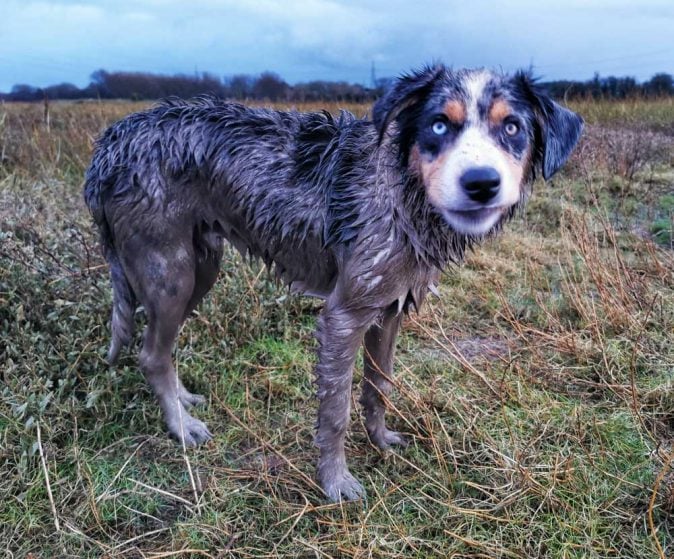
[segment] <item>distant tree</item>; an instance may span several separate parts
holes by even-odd
[[[289,91],[289,86],[278,74],[271,72],[264,72],[258,77],[253,86],[253,96],[258,99],[262,99],[272,101],[276,101],[287,98]]]
[[[73,84],[69,83],[63,83],[44,88],[43,95],[49,99],[76,99],[84,97],[84,91]]]
[[[552,97],[570,99],[591,97],[595,98],[618,99],[623,99],[639,95],[643,93],[643,89],[633,77],[617,77],[613,76],[605,77],[601,77],[596,72],[594,76],[591,80],[583,82],[579,81],[561,80],[541,83],[541,86],[545,88]]]
[[[255,81],[252,76],[244,74],[237,74],[224,79],[225,96],[236,99],[244,100],[251,97],[253,92],[253,86]]]
[[[623,99],[627,98],[632,97],[638,93],[639,89],[636,79],[632,77],[624,77],[620,78],[617,78],[617,97]]]
[[[359,84],[350,84],[346,82],[333,82],[316,80],[309,82],[297,84],[291,88],[290,95],[290,100],[298,102],[312,102],[323,101],[362,102],[372,99],[371,92]]]
[[[602,94],[600,77],[598,72],[595,72],[593,78],[589,84],[589,91],[590,95],[594,98],[600,98]]]
[[[110,97],[110,94],[106,87],[106,83],[109,73],[102,69],[100,69],[93,72],[90,77],[91,81],[88,88],[93,94],[95,91],[95,97],[106,98]]]
[[[316,81],[296,84],[293,88],[292,95],[292,100],[300,103],[307,102],[314,102],[321,99],[330,99],[329,82],[321,81]]]
[[[178,75],[168,76],[135,72],[118,72],[110,73],[100,69],[92,74],[92,82],[87,89],[91,92],[96,92],[96,96],[107,98],[127,98],[139,100],[146,99],[157,99],[170,96],[176,96],[186,98],[202,94],[211,94],[220,96],[224,95],[224,88],[218,77],[211,74],[205,73],[198,75]]]
[[[674,80],[671,74],[664,73],[657,73],[649,81],[644,84],[645,94],[652,96],[665,96],[674,94]]]
[[[9,101],[31,101],[38,100],[43,98],[42,90],[39,88],[25,84],[15,84],[12,88],[8,97]]]

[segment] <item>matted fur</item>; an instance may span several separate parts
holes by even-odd
[[[317,384],[320,403],[316,443],[320,449],[318,478],[331,500],[358,498],[365,492],[346,467],[344,439],[349,417],[352,370],[358,348],[364,342],[366,351],[362,400],[369,437],[381,448],[404,442],[402,436],[385,428],[383,396],[390,391],[394,345],[402,314],[411,304],[418,309],[439,273],[449,262],[461,261],[467,246],[479,239],[455,231],[428,199],[422,178],[411,163],[410,154],[431,101],[451,98],[470,75],[438,66],[402,77],[375,107],[372,121],[343,112],[336,118],[327,113],[305,113],[255,109],[206,97],[188,101],[171,100],[117,122],[98,140],[92,162],[86,174],[85,199],[100,230],[104,253],[110,265],[114,297],[109,361],[115,362],[121,347],[131,340],[134,309],[141,303],[149,319],[139,365],[159,399],[170,433],[193,446],[212,437],[205,425],[186,411],[204,399],[185,390],[171,361],[171,350],[180,325],[216,281],[224,240],[228,240],[244,254],[261,258],[292,290],[325,298],[316,333],[318,344]],[[525,200],[536,168],[543,168],[546,177],[563,163],[580,133],[580,120],[545,97],[524,74],[512,78],[491,73],[488,84],[521,110],[531,154],[522,178],[520,202]],[[515,211],[516,205],[505,210],[492,232]]]

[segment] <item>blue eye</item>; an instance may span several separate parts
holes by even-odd
[[[439,135],[443,135],[447,133],[448,129],[447,124],[441,120],[436,120],[432,125],[432,130],[434,134]]]
[[[505,131],[508,136],[514,136],[520,131],[519,127],[516,123],[512,122],[509,122],[505,124]]]

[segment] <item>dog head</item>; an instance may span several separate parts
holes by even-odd
[[[565,162],[579,139],[583,125],[581,117],[556,103],[525,72],[507,76],[484,70],[452,71],[440,65],[400,77],[374,107],[373,118],[381,143],[393,122],[397,123],[395,138],[399,146],[401,161],[423,183],[427,200],[456,232],[474,236],[485,235],[512,212],[513,208],[526,199],[529,184],[539,168],[545,179],[550,178]]]

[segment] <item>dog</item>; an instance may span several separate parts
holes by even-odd
[[[420,307],[446,265],[461,260],[467,247],[496,232],[528,199],[535,176],[551,177],[566,161],[582,133],[583,118],[553,101],[528,73],[503,74],[485,70],[454,70],[439,64],[401,75],[374,105],[371,121],[349,114],[285,112],[244,106],[204,97],[188,101],[170,100],[116,122],[98,139],[85,181],[85,200],[100,231],[102,249],[110,268],[113,293],[112,339],[107,360],[114,365],[121,348],[131,341],[134,311],[140,302],[148,319],[138,363],[160,403],[169,433],[191,447],[208,441],[212,436],[205,424],[192,416],[187,409],[206,400],[188,391],[177,376],[170,354],[181,325],[215,283],[226,240],[246,255],[262,259],[292,291],[319,297],[326,301],[317,322],[318,357],[315,371],[319,403],[316,444],[320,450],[316,476],[330,501],[359,499],[365,495],[364,487],[350,474],[345,457],[345,435],[349,421],[353,367],[359,347],[364,345],[364,374],[361,399],[367,432],[373,444],[382,449],[406,443],[402,435],[386,428],[384,397],[390,392],[395,339],[404,313]]]

